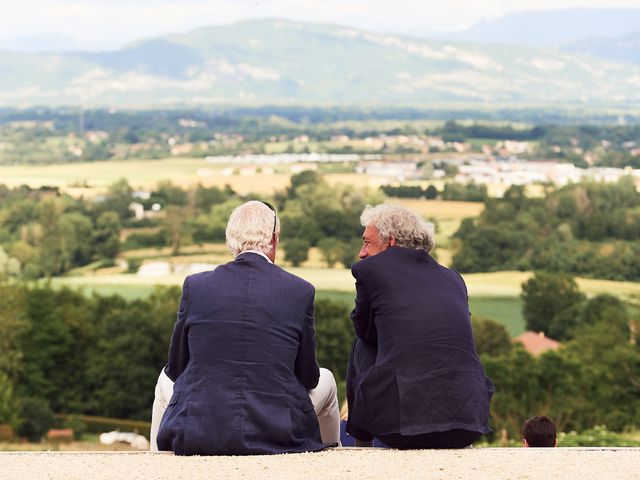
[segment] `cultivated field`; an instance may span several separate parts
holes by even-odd
[[[55,186],[74,195],[91,196],[104,189],[109,185],[123,178],[136,188],[146,189],[154,187],[160,180],[171,180],[174,184],[184,187],[199,184],[209,187],[214,186],[222,187],[228,185],[240,194],[254,193],[271,194],[288,186],[291,173],[288,166],[281,166],[273,173],[244,172],[236,166],[229,168],[208,162],[203,159],[189,158],[170,158],[155,160],[141,160],[109,161],[53,165],[20,165],[0,166],[0,183],[13,187],[24,184],[32,187]],[[342,183],[359,187],[377,187],[380,183],[373,178],[358,174],[333,174],[329,173],[324,176],[330,184]]]

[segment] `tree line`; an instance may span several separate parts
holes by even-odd
[[[482,202],[488,198],[488,190],[486,185],[471,182],[466,184],[454,182],[448,182],[443,186],[442,190],[438,190],[434,185],[429,185],[424,188],[418,185],[389,185],[381,186],[380,189],[387,196],[399,198],[410,198],[432,200],[438,198],[442,200],[453,201]]]
[[[29,280],[60,275],[74,268],[91,265],[96,267],[112,265],[121,252],[132,249],[154,247],[170,247],[174,255],[179,255],[183,246],[211,242],[224,242],[226,223],[232,209],[256,195],[240,195],[228,188],[198,186],[185,190],[168,181],[160,182],[147,198],[138,198],[125,179],[111,185],[103,195],[94,200],[77,199],[61,193],[55,188],[32,189],[25,186],[12,189],[0,185],[0,273]],[[286,260],[297,266],[307,260],[310,247],[317,247],[329,268],[339,263],[349,268],[355,257],[362,228],[359,222],[359,214],[367,204],[380,203],[384,198],[381,193],[342,186],[331,187],[317,172],[305,171],[292,177],[290,186],[270,199],[278,209],[283,234],[281,238]],[[147,212],[154,205],[159,205],[162,212],[152,217],[137,219],[133,217],[132,203],[140,203]],[[121,232],[126,226],[128,233],[125,239]]]
[[[552,272],[564,272],[575,275],[606,279],[640,281],[640,244],[636,241],[640,236],[640,196],[631,177],[623,177],[616,183],[604,183],[586,182],[568,185],[555,191],[548,192],[544,198],[530,198],[525,195],[524,186],[511,186],[500,199],[489,198],[485,200],[485,209],[479,217],[465,219],[454,236],[457,252],[453,258],[453,268],[462,272],[479,272],[509,270],[540,270]]]
[[[176,287],[159,287],[147,298],[128,301],[119,296],[88,295],[65,288],[56,290],[47,285],[25,285],[0,281],[0,294],[5,300],[0,309],[0,424],[8,423],[22,436],[37,439],[52,425],[52,413],[83,414],[149,421],[156,379],[166,360],[168,344],[181,291]],[[498,431],[506,428],[515,439],[523,420],[538,413],[552,416],[561,430],[582,430],[605,424],[614,431],[640,428],[640,349],[637,344],[638,330],[632,331],[630,319],[637,319],[638,311],[630,312],[614,297],[596,297],[589,300],[573,294],[575,302],[556,309],[560,312],[574,307],[581,321],[571,322],[561,350],[547,352],[537,357],[528,353],[518,344],[513,344],[504,326],[491,319],[473,316],[472,322],[477,351],[497,389],[491,407],[493,427]],[[318,364],[333,371],[343,400],[347,357],[354,336],[349,317],[351,306],[345,302],[322,298],[315,301]],[[559,281],[575,292],[570,279],[537,275],[522,289],[529,328],[547,328],[548,312],[565,299],[566,289],[556,289]]]
[[[180,289],[176,287],[159,287],[147,298],[128,301],[119,296],[88,295],[66,288],[56,290],[46,284],[29,286],[0,280],[0,296],[4,299],[0,313],[0,424],[8,423],[22,436],[38,440],[53,423],[53,413],[97,415],[125,419],[149,420],[157,376],[166,362],[169,342],[180,296]],[[348,319],[349,307],[341,302],[321,298],[316,303],[316,328],[318,340],[318,357],[320,364],[333,370],[338,380],[343,384],[349,347],[353,336]]]

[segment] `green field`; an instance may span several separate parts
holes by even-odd
[[[499,296],[472,296],[469,303],[472,314],[493,318],[504,324],[511,335],[516,336],[524,331],[524,322],[521,311],[521,301],[519,297]],[[67,286],[71,288],[78,288],[88,295],[95,293],[101,295],[118,295],[128,300],[147,297],[153,292],[155,285],[141,282],[133,283],[118,283],[110,282],[100,283],[98,277],[89,278],[96,281],[87,282],[87,277],[54,278],[51,284],[55,287]],[[351,307],[353,306],[355,291],[324,289],[317,289],[316,294],[316,299],[323,299],[327,298],[343,302]],[[173,282],[164,282],[163,285],[181,286],[181,280]],[[176,306],[179,299],[176,297]]]
[[[531,277],[531,272],[493,272],[488,273],[464,275],[470,298],[470,307],[472,314],[493,318],[504,324],[513,337],[524,331],[524,323],[521,310],[522,306],[520,296],[521,284]],[[157,285],[174,286],[181,287],[185,275],[174,274],[157,277],[141,277],[134,274],[112,274],[53,278],[51,282],[54,287],[66,285],[72,288],[80,288],[87,294],[94,292],[103,295],[118,294],[129,300],[148,296]],[[348,269],[304,268],[287,268],[293,273],[307,280],[316,286],[318,298],[330,298],[343,301],[352,307],[354,299],[354,281]],[[631,295],[640,296],[640,283],[597,280],[578,278],[577,282],[581,290],[590,296],[601,293],[608,293],[626,298]]]
[[[478,296],[469,298],[470,309],[473,315],[492,318],[505,325],[510,335],[514,337],[525,331],[525,325],[522,313],[522,300],[518,297],[502,297]],[[332,291],[321,291],[317,291],[316,298],[327,298],[335,300],[342,301],[351,306],[354,304],[354,294],[350,292]]]

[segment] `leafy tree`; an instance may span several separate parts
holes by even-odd
[[[630,319],[629,314],[625,305],[619,298],[609,294],[599,294],[586,301],[583,307],[581,316],[580,323],[584,325],[592,325],[602,321],[607,322],[611,327],[616,328],[624,332],[628,327],[628,323]]]
[[[437,189],[434,185],[430,185],[426,188],[424,196],[428,200],[436,199],[439,193]]]
[[[170,205],[181,206],[186,206],[188,203],[188,192],[177,186],[173,185],[169,179],[158,183],[156,190],[154,193],[154,200],[160,203],[164,206]]]
[[[72,251],[75,232],[69,228],[69,224],[63,225],[59,223],[63,210],[63,206],[61,202],[56,199],[47,199],[38,206],[38,218],[42,233],[38,241],[39,251],[40,255],[39,260],[39,265],[46,276],[50,276],[65,272],[72,264]]]
[[[112,259],[116,257],[120,250],[120,240],[119,240],[121,228],[120,219],[115,212],[109,211],[101,214],[96,221],[96,227],[93,234],[93,239],[95,251],[101,258]]]
[[[285,253],[285,260],[291,263],[293,267],[297,267],[308,259],[309,245],[305,240],[296,238],[291,238],[293,239],[286,241],[288,242],[284,245]]]
[[[21,268],[20,262],[17,258],[9,256],[0,245],[0,279],[5,276],[19,276]]]
[[[93,247],[92,242],[92,236],[93,226],[90,217],[78,212],[72,212],[68,213],[63,213],[60,217],[59,222],[60,232],[66,236],[65,241],[68,247],[71,258],[71,265],[85,265],[91,261]]]
[[[637,407],[640,403],[640,353],[637,347],[628,341],[628,333],[610,328],[607,321],[601,321],[595,324],[586,326],[579,331],[574,340],[567,345],[566,350],[567,356],[584,366],[585,374],[580,379],[580,391],[583,398],[588,401],[580,427],[585,427],[604,424],[617,431],[627,428],[638,428],[640,424],[640,411]]]
[[[216,204],[221,203],[228,197],[223,191],[216,187],[211,187],[209,188],[198,185],[195,194],[196,207],[202,212],[206,212],[210,211],[211,207]]]
[[[132,216],[132,211],[128,208],[133,201],[133,189],[128,183],[126,179],[122,179],[109,186],[107,193],[103,201],[96,206],[98,212],[112,211],[116,213],[122,221]]]
[[[162,222],[163,228],[169,244],[172,249],[172,255],[178,255],[182,246],[191,242],[192,237],[190,225],[188,221],[189,216],[187,207],[181,207],[170,205],[165,209],[165,216]]]
[[[52,378],[55,387],[53,396],[47,398],[52,408],[58,412],[64,412],[83,411],[91,394],[86,375],[86,367],[90,353],[97,340],[98,332],[97,328],[98,322],[94,314],[94,298],[85,296],[81,291],[72,290],[68,288],[63,288],[54,292],[54,299],[56,306],[56,313],[63,323],[68,334],[68,341],[65,353],[58,358],[56,367],[56,374]]]
[[[281,228],[283,240],[286,244],[288,240],[284,240],[288,235],[296,235],[294,237],[304,241],[309,245],[316,245],[318,241],[322,238],[323,233],[315,218],[309,216],[300,211],[291,211],[296,207],[292,206],[287,206],[287,210],[282,213],[281,217]]]
[[[330,237],[321,239],[318,243],[318,247],[325,262],[329,268],[333,268],[340,257],[344,247],[342,243],[338,239]]]
[[[586,297],[580,291],[573,277],[563,274],[536,272],[533,277],[522,285],[523,315],[528,329],[537,332],[545,332],[551,335],[551,329],[558,340],[570,338],[576,323],[574,319],[580,314],[577,309],[581,307]]]
[[[0,424],[10,424],[16,421],[16,413],[15,401],[13,391],[13,384],[4,372],[0,372]]]
[[[476,350],[479,355],[499,356],[509,354],[512,348],[511,338],[508,333],[504,325],[492,319],[480,316],[472,315],[471,322],[476,346]]]
[[[298,195],[297,189],[304,185],[316,185],[322,181],[322,176],[318,173],[312,170],[306,170],[292,176],[290,180],[291,184],[288,190],[288,198],[296,198]]]
[[[214,205],[209,213],[207,221],[208,225],[209,237],[218,241],[225,241],[225,236],[226,224],[233,210],[243,202],[237,198],[231,198],[222,203]]]
[[[317,348],[317,357],[319,365],[332,371],[335,377],[340,391],[344,386],[344,380],[346,376],[348,358],[351,346],[355,338],[352,325],[349,317],[351,308],[342,301],[327,299],[317,299],[315,305]]]
[[[166,351],[169,333],[163,342],[159,340],[153,312],[150,303],[138,300],[127,304],[121,298],[113,297],[109,299],[103,299],[103,312],[96,342],[89,354],[87,373],[88,384],[91,395],[89,402],[91,413],[120,418],[148,419],[154,393],[154,387],[159,371],[166,359]]]
[[[0,296],[3,300],[0,306],[0,353],[0,375],[5,375],[9,382],[13,383],[17,380],[23,367],[23,359],[24,353],[20,341],[25,332],[29,330],[30,324],[25,313],[26,304],[25,291],[22,287],[12,285],[0,280]]]
[[[18,389],[17,393],[21,397],[33,397],[49,399],[55,401],[59,398],[62,391],[66,387],[68,378],[67,373],[61,366],[65,364],[67,356],[73,355],[72,347],[72,338],[68,326],[60,315],[55,291],[48,287],[37,287],[30,290],[26,296],[26,312],[29,319],[30,328],[24,332],[20,342],[24,357],[24,365],[17,384]],[[64,405],[53,405],[55,409]]]
[[[27,438],[29,441],[34,442],[40,441],[42,438],[53,425],[54,421],[53,413],[49,407],[47,401],[39,397],[29,397],[21,399],[20,404],[19,416],[17,432],[20,436]]]
[[[344,267],[350,269],[354,262],[357,260],[359,251],[360,251],[362,244],[362,240],[358,238],[354,238],[346,242],[343,243],[338,260],[342,263]]]

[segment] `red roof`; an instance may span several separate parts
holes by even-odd
[[[513,339],[513,341],[522,343],[526,351],[534,355],[538,355],[549,350],[557,350],[560,346],[560,342],[547,337],[541,332],[537,333],[532,331],[528,331]]]

